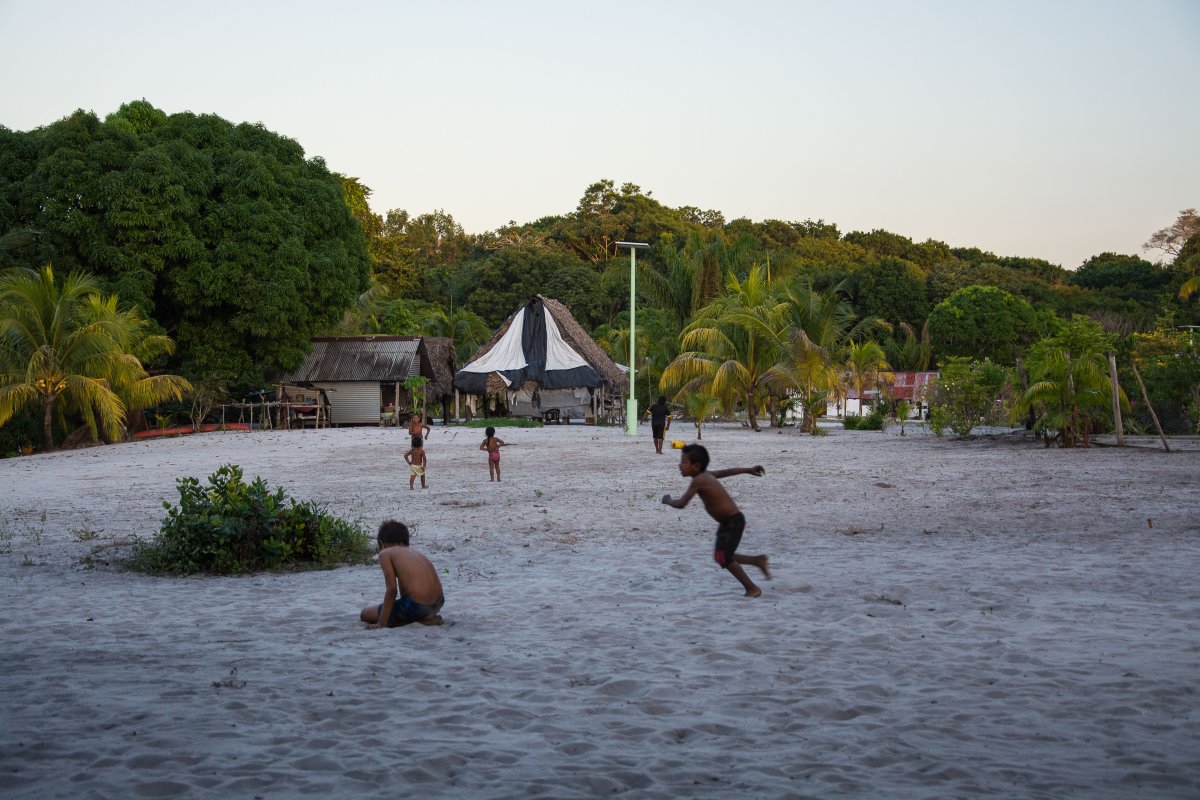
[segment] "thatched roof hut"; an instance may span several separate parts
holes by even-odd
[[[453,340],[448,337],[424,337],[423,342],[428,355],[433,375],[427,389],[428,397],[435,399],[444,400],[453,396],[453,378],[457,368],[456,356]]]

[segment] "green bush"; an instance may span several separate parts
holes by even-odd
[[[885,415],[883,409],[875,408],[868,414],[864,416],[856,415],[845,415],[843,422],[844,428],[848,430],[872,430],[883,431],[885,424]]]
[[[539,428],[543,427],[543,423],[539,420],[535,420],[526,418],[485,418],[481,419],[469,420],[464,424],[468,427],[477,428],[496,427]]]
[[[859,427],[860,430],[871,430],[880,431],[884,430],[886,422],[886,418],[884,410],[880,408],[875,408],[869,414],[862,418]]]
[[[153,541],[137,541],[127,565],[135,570],[154,573],[189,574],[203,572],[225,574],[298,567],[332,567],[346,562],[363,563],[371,556],[371,535],[360,526],[334,518],[315,502],[287,499],[281,487],[272,493],[262,477],[246,484],[241,467],[228,463],[209,476],[206,487],[193,477],[178,478],[179,505],[162,504],[169,511]]]

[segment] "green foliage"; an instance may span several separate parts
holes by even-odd
[[[1085,317],[1077,315],[1057,334],[1039,341],[1031,348],[1026,362],[1030,385],[1023,397],[1021,407],[1026,410],[1032,409],[1037,416],[1034,430],[1048,437],[1055,436],[1063,447],[1072,447],[1079,439],[1086,445],[1091,433],[1105,423],[1111,411],[1111,386],[1106,355],[1114,346],[1112,339],[1098,324]],[[1122,403],[1128,411],[1128,402],[1122,398]]]
[[[153,573],[190,574],[201,572],[226,574],[304,566],[330,568],[343,563],[364,563],[370,556],[371,535],[359,526],[334,518],[313,501],[297,502],[286,497],[281,487],[272,493],[261,476],[246,484],[240,467],[228,463],[209,476],[206,487],[193,477],[178,478],[179,506],[163,503],[168,513],[153,541],[138,540],[127,564],[134,570]]]
[[[366,285],[370,265],[363,229],[347,206],[347,190],[318,157],[306,160],[299,144],[255,124],[234,124],[213,115],[165,114],[142,102],[128,104],[102,122],[93,114],[81,111],[30,133],[7,134],[21,144],[0,188],[0,222],[6,227],[28,227],[42,232],[35,247],[21,251],[26,266],[51,262],[68,271],[83,270],[95,275],[111,291],[149,316],[179,344],[179,368],[186,374],[222,373],[250,383],[297,364],[308,351],[310,336],[336,321]]]
[[[930,402],[930,428],[940,437],[947,428],[959,436],[967,436],[975,426],[997,420],[1008,411],[996,404],[1011,381],[1008,370],[987,360],[975,361],[964,358],[950,358],[942,367],[933,390]]]
[[[922,325],[928,314],[929,308],[926,296],[925,276],[921,269],[911,262],[895,257],[887,256],[858,270],[853,275],[853,283],[856,309],[860,315],[877,317],[893,325],[904,323],[914,326]]]
[[[684,402],[687,415],[693,420],[697,430],[697,439],[702,441],[702,431],[704,422],[715,413],[719,405],[716,397],[702,392],[686,392],[684,398]]]
[[[884,412],[881,408],[875,408],[865,415],[846,415],[843,419],[843,425],[846,430],[866,430],[883,431],[886,426],[886,416]]]
[[[1172,328],[1168,320],[1163,320],[1155,331],[1133,337],[1132,350],[1152,404],[1165,430],[1172,433],[1195,433],[1200,431],[1200,336]],[[1148,427],[1150,423],[1148,412],[1140,398],[1133,409]]]
[[[929,317],[929,332],[939,356],[982,358],[1008,365],[1013,364],[1017,355],[1036,338],[1038,316],[1028,303],[1003,290],[986,286],[968,286],[953,293],[934,308]]]
[[[40,412],[31,405],[18,412],[0,427],[0,458],[8,458],[31,452],[35,449],[35,443],[42,439],[41,420]]]
[[[426,386],[430,380],[427,376],[410,376],[403,381],[402,385],[411,395],[413,403],[413,411],[419,411],[425,407],[426,395]]]
[[[469,420],[465,423],[465,427],[478,428],[494,427],[499,428],[504,427],[527,428],[539,428],[543,427],[542,421],[524,418],[514,418],[494,417]]]
[[[104,297],[93,277],[75,272],[63,280],[56,279],[53,269],[48,265],[40,270],[12,269],[0,275],[0,426],[21,409],[33,406],[42,411],[44,449],[51,450],[54,445],[54,422],[64,429],[67,419],[82,420],[96,439],[101,429],[110,441],[121,437],[127,411],[152,405],[165,399],[179,399],[191,386],[177,375],[149,375],[141,360],[171,352],[173,344],[168,338],[154,335],[136,310],[118,310],[116,297]]]

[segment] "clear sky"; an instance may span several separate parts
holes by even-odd
[[[144,98],[167,113],[190,111],[263,124],[373,189],[373,210],[447,211],[470,233],[572,211],[588,185],[602,178],[637,184],[668,206],[690,205],[754,219],[825,219],[844,231],[878,229],[1016,256],[1041,257],[1070,268],[1101,252],[1139,253],[1146,239],[1200,199],[1200,0],[765,2],[563,2],[365,2],[0,0],[0,125],[23,131],[46,125],[82,107],[104,117],[128,101]]]

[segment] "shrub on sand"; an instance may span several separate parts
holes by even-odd
[[[544,426],[540,420],[536,420],[525,418],[484,418],[480,419],[469,420],[464,424],[468,427],[476,428],[497,427],[540,428]]]
[[[179,506],[163,503],[168,513],[153,541],[138,540],[126,565],[135,570],[154,573],[189,574],[203,572],[226,574],[299,567],[331,568],[341,563],[365,563],[371,555],[371,535],[360,526],[333,517],[315,502],[288,499],[281,488],[271,493],[262,477],[245,484],[241,467],[228,463],[209,476],[205,487],[194,477],[178,478]]]

